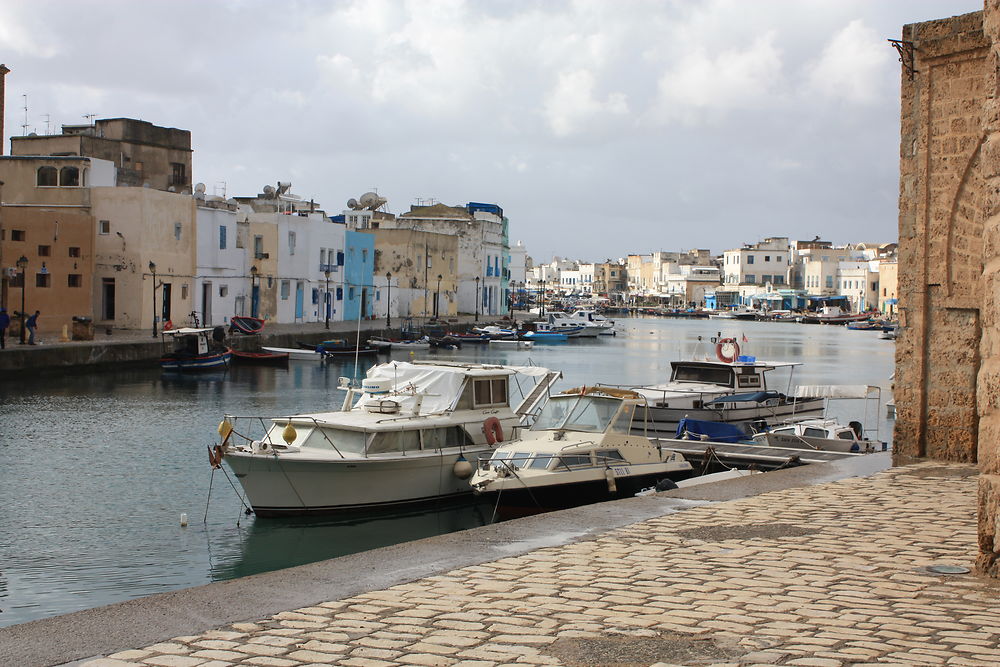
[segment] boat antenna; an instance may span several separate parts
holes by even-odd
[[[361,322],[363,301],[359,305],[359,310],[356,334],[356,346],[355,355],[354,374],[354,378],[358,379],[359,353]],[[364,290],[362,290],[362,297],[364,297]]]

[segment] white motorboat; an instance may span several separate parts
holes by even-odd
[[[749,431],[749,425],[756,423],[773,424],[794,417],[821,417],[825,407],[824,398],[791,396],[793,371],[799,362],[759,361],[754,357],[741,355],[736,339],[712,339],[718,360],[711,360],[704,356],[700,359],[671,362],[671,375],[668,382],[652,385],[611,385],[636,391],[646,398],[648,418],[645,425],[651,437],[674,438],[681,419],[688,418],[701,421],[732,423],[743,426]],[[768,389],[766,374],[777,369],[789,370],[788,387],[785,393]]]
[[[537,329],[541,330],[540,326],[547,323],[547,330],[557,333],[566,333],[568,337],[581,338],[596,337],[601,334],[604,329],[603,325],[601,325],[575,318],[568,314],[563,312],[549,312],[546,321],[539,323],[535,323]]]
[[[424,336],[418,339],[408,340],[372,338],[368,341],[369,345],[378,349],[396,349],[423,350],[430,349],[431,343],[429,337]]]
[[[754,435],[753,439],[756,443],[775,447],[856,453],[870,453],[888,450],[887,443],[879,439],[878,427],[871,430],[875,437],[869,437],[860,421],[850,421],[846,426],[835,419],[825,417],[791,420]],[[836,399],[860,399],[865,401],[865,420],[873,419],[878,423],[881,388],[873,385],[804,385],[796,388],[796,396],[819,398],[826,401],[829,410],[829,401]],[[874,402],[874,408],[869,404]]]
[[[631,495],[644,488],[666,479],[679,479],[690,475],[692,467],[680,454],[660,447],[648,438],[635,434],[635,426],[642,421],[643,397],[636,392],[597,386],[572,389],[550,397],[529,430],[522,430],[519,436],[499,446],[488,460],[483,460],[471,480],[472,487],[478,494],[499,494],[497,503],[509,507],[559,508]]]
[[[595,326],[599,328],[599,335],[616,335],[615,322],[605,317],[593,309],[581,309],[575,311],[569,315],[570,319],[574,321],[587,323],[588,326]]]
[[[269,516],[377,509],[471,493],[468,481],[480,458],[488,458],[495,445],[517,425],[526,424],[561,374],[544,368],[440,362],[388,362],[371,368],[359,391],[341,379],[347,391],[342,410],[268,418],[227,415],[218,429],[223,442],[214,450],[213,463],[224,460],[240,480],[250,504],[259,516]],[[524,390],[512,406],[511,395]]]
[[[308,361],[321,361],[324,355],[316,350],[312,350],[301,348],[262,347],[263,350],[277,354],[287,354],[289,360]]]

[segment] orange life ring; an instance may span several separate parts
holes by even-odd
[[[716,347],[716,352],[718,359],[724,363],[733,363],[740,355],[740,350],[736,338],[724,338],[718,340]],[[731,356],[724,355],[723,348],[727,345],[731,345],[733,349]]]
[[[503,441],[504,437],[501,423],[499,419],[495,417],[488,417],[483,423],[482,429],[486,437],[487,443],[491,446]]]

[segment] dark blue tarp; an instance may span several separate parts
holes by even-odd
[[[746,402],[759,403],[769,399],[780,398],[780,393],[773,391],[761,391],[749,393],[737,394],[722,396],[705,403],[705,407],[711,407],[718,404],[738,402]]]
[[[726,423],[696,420],[685,418],[679,422],[676,434],[676,438],[683,438],[686,434],[688,439],[705,439],[716,442],[733,443],[746,439],[746,435],[738,425]],[[704,434],[708,438],[701,438]]]

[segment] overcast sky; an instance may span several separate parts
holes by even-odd
[[[192,131],[195,182],[205,182],[210,194],[223,181],[229,196],[253,195],[269,182],[292,181],[292,192],[319,201],[330,214],[340,213],[347,199],[376,188],[396,214],[422,199],[460,206],[470,201],[499,203],[510,220],[512,243],[522,239],[537,262],[557,255],[592,261],[633,253],[701,247],[717,252],[768,236],[821,237],[835,242],[896,240],[900,65],[886,38],[899,38],[902,25],[982,9],[982,0],[716,0],[694,1],[552,0],[260,2],[0,0],[0,61],[8,65],[6,135],[21,135],[26,94],[28,132],[85,122],[84,115],[137,118]]]

